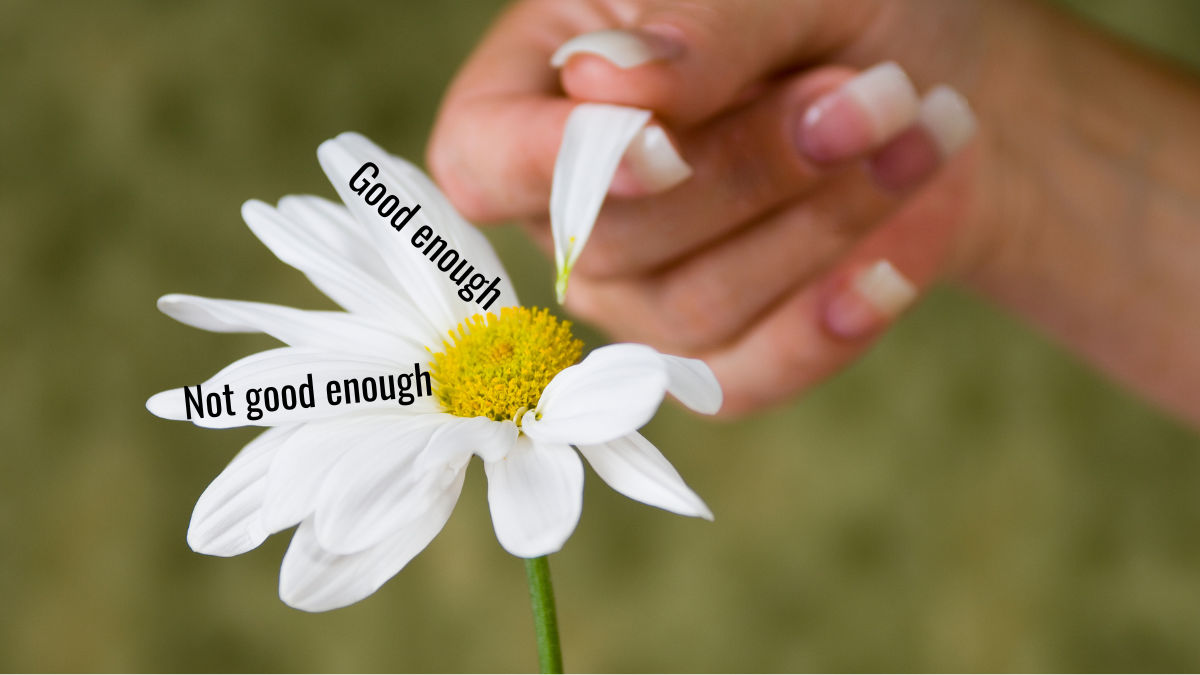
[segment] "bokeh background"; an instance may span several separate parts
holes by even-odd
[[[428,549],[372,598],[349,608],[315,616],[290,609],[277,598],[277,574],[288,533],[237,559],[192,554],[183,539],[194,500],[254,431],[210,431],[154,418],[142,407],[149,394],[206,377],[233,360],[274,344],[262,336],[209,334],[179,325],[155,311],[155,298],[172,291],[330,309],[299,273],[275,260],[239,220],[242,201],[305,192],[334,197],[315,160],[316,145],[343,130],[360,130],[397,154],[420,159],[442,89],[500,6],[493,0],[423,2],[0,2],[0,671],[522,671],[537,667],[522,562],[504,553],[491,532],[481,468],[476,462],[453,520]],[[1024,326],[960,292],[941,288],[908,317],[867,358],[790,407],[737,423],[702,422],[668,405],[646,431],[718,514],[715,524],[680,518],[617,496],[589,471],[583,520],[565,549],[552,557],[567,667],[577,671],[974,670],[1200,670],[1200,441],[1196,434],[1111,384]],[[1191,68],[1200,62],[1200,4],[1188,2],[1080,2],[1074,10]],[[490,232],[528,304],[550,305],[551,268],[516,230]]]

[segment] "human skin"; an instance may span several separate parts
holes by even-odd
[[[543,245],[549,237],[546,215],[554,159],[567,115],[576,100],[609,102],[651,109],[696,173],[662,194],[645,194],[620,175],[573,276],[566,308],[622,340],[644,341],[663,350],[705,358],[724,385],[727,415],[749,412],[789,399],[861,355],[894,318],[878,312],[855,330],[841,330],[833,309],[859,272],[885,258],[922,292],[940,278],[962,285],[1029,321],[1106,372],[1194,424],[1200,424],[1200,154],[1200,86],[1193,80],[1046,7],[1017,0],[964,0],[761,2],[610,0],[525,0],[514,5],[498,20],[447,92],[429,149],[429,166],[455,205],[477,223],[520,219]],[[808,106],[864,69],[887,59],[900,64],[921,92],[945,82],[966,96],[978,119],[978,135],[934,174],[910,185],[888,185],[863,161],[813,162],[788,135]],[[643,29],[674,44],[674,56],[624,70],[598,56],[576,55],[558,72],[547,64],[555,49],[576,35],[606,28]]]

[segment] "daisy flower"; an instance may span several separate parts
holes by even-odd
[[[249,227],[281,260],[298,269],[346,312],[309,311],[258,303],[167,294],[157,304],[164,313],[186,324],[215,332],[264,332],[288,345],[242,358],[199,385],[161,392],[146,402],[156,416],[216,429],[250,425],[270,427],[242,450],[199,498],[187,533],[189,545],[200,553],[230,557],[256,548],[269,535],[298,525],[280,569],[280,596],[289,606],[318,612],[349,605],[370,595],[424,549],[444,526],[458,498],[471,455],[481,457],[488,480],[488,501],[497,540],[512,555],[533,559],[559,550],[575,529],[582,509],[583,455],[606,483],[630,498],[683,515],[712,519],[711,512],[657,449],[636,431],[652,418],[667,392],[693,410],[712,415],[721,407],[722,393],[712,372],[701,361],[662,354],[645,345],[619,344],[598,348],[580,362],[582,344],[571,336],[570,325],[541,310],[522,308],[500,262],[486,239],[463,219],[422,171],[353,133],[322,143],[318,159],[346,206],[310,196],[285,196],[276,207],[253,200],[241,210]]]

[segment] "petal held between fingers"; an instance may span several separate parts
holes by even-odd
[[[713,520],[713,514],[698,495],[688,487],[676,470],[655,446],[638,433],[634,432],[622,438],[602,444],[577,446],[597,474],[613,489],[634,500],[682,515]]]
[[[488,501],[498,542],[512,555],[524,558],[535,558],[558,551],[572,534],[581,516],[584,474],[582,463],[575,451],[565,444],[542,444],[522,434],[507,457],[494,462],[484,462],[488,481]]]
[[[446,489],[420,517],[372,548],[352,555],[337,555],[324,550],[318,544],[314,525],[310,519],[299,526],[284,557],[280,573],[280,597],[289,606],[309,612],[322,612],[350,605],[369,596],[404,567],[410,560],[427,547],[446,524],[460,495],[465,473],[460,473],[455,482]]]
[[[247,445],[205,490],[195,505],[187,532],[188,545],[195,551],[204,554],[225,557],[239,555],[260,546],[270,531],[262,524],[262,514],[268,469],[277,452],[298,427],[275,427],[265,431]]]
[[[536,409],[525,414],[521,422],[523,432],[543,443],[582,444],[602,443],[628,434],[645,425],[653,416],[665,395],[669,380],[666,363],[657,351],[644,345],[632,344],[617,344],[596,349],[580,363],[560,371],[543,391]]]
[[[551,227],[555,244],[557,275],[556,290],[560,304],[564,301],[570,271],[586,244],[621,159],[629,145],[652,117],[649,111],[613,105],[585,103],[577,106],[568,119],[555,165],[550,202]]]

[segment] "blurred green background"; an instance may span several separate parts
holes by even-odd
[[[318,143],[346,129],[363,132],[397,154],[419,159],[444,86],[499,7],[495,1],[395,2],[0,2],[0,670],[266,671],[521,671],[537,667],[522,562],[504,553],[491,531],[481,467],[474,465],[454,518],[427,551],[372,598],[346,609],[313,616],[286,607],[277,599],[277,576],[287,533],[244,556],[221,560],[192,553],[183,539],[194,500],[254,431],[210,431],[154,418],[142,407],[149,394],[206,377],[233,360],[274,344],[261,336],[211,334],[179,325],[155,311],[155,298],[172,291],[315,308],[333,307],[299,273],[276,261],[239,220],[241,202],[302,191],[334,197],[314,158]],[[869,357],[794,405],[733,425],[699,421],[668,405],[646,431],[718,514],[714,524],[673,516],[617,496],[589,471],[583,520],[565,549],[552,557],[567,668],[578,671],[935,670],[1200,670],[1200,438],[1124,392],[1011,319],[953,290],[939,290],[899,325]],[[1200,4],[1183,1],[1084,3],[1077,8],[1134,39],[1193,65],[1200,64]],[[551,268],[515,230],[491,232],[527,304],[550,304]]]

